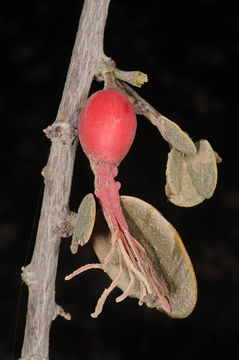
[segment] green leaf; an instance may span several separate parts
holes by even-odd
[[[169,152],[166,173],[166,185],[165,190],[169,201],[178,206],[187,207],[195,206],[203,201],[204,197],[198,194],[192,182],[190,174],[188,170],[186,158],[181,152],[174,148]]]
[[[187,156],[188,163],[188,167],[194,186],[199,194],[203,196],[205,199],[209,199],[213,194],[216,187],[217,181],[217,163],[215,153],[207,140],[202,140],[197,143],[197,152],[196,156]]]
[[[186,155],[174,148],[169,152],[166,173],[166,194],[170,201],[176,205],[186,207],[194,206],[211,197],[215,191],[217,180],[217,162],[221,159],[213,150],[211,146],[207,140],[201,140],[196,144],[197,148],[197,153],[194,155]]]
[[[128,224],[131,235],[143,245],[150,260],[159,278],[164,280],[169,291],[167,295],[171,308],[171,312],[166,314],[172,317],[177,318],[183,318],[189,315],[193,310],[195,306],[197,298],[197,284],[193,268],[190,259],[184,246],[178,234],[171,224],[151,205],[137,198],[126,196],[121,196],[121,203],[124,215]],[[93,245],[96,253],[101,263],[102,263],[111,250],[111,234],[103,217],[102,213],[99,213],[96,220],[96,224],[93,235]],[[119,272],[119,259],[117,255],[114,255],[107,266],[106,272],[113,281]],[[123,269],[119,286],[122,291],[126,290],[129,284],[130,280],[127,267],[123,265]],[[137,280],[134,286],[129,295],[129,296],[139,298],[140,290],[140,285]],[[154,299],[150,299],[146,304],[149,307],[153,307]]]
[[[193,142],[187,134],[183,131],[181,129],[177,124],[172,121],[161,115],[155,123],[162,136],[172,147],[177,149],[183,153],[188,154],[192,154],[190,155],[196,154],[196,148]]]
[[[93,229],[95,221],[96,207],[96,205],[94,197],[92,193],[88,193],[83,199],[78,209],[78,213],[77,213],[75,226],[72,238],[71,249],[71,251],[74,255],[77,251],[79,245],[83,246],[84,245],[88,242],[91,236]]]

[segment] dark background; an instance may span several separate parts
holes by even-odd
[[[148,74],[150,82],[137,91],[164,115],[178,123],[195,140],[206,138],[223,158],[223,163],[219,165],[218,185],[213,198],[193,208],[179,208],[168,202],[164,193],[166,160],[169,149],[157,130],[143,118],[138,117],[138,129],[134,145],[120,167],[118,179],[122,184],[121,194],[135,195],[157,207],[179,232],[191,257],[198,280],[198,303],[193,313],[185,320],[174,320],[154,310],[138,306],[136,300],[128,299],[117,305],[113,299],[120,293],[117,289],[106,302],[103,313],[96,320],[90,317],[99,296],[109,282],[105,274],[98,271],[87,272],[70,282],[64,282],[64,276],[81,265],[97,260],[89,244],[74,256],[69,252],[69,240],[62,240],[56,288],[56,300],[73,315],[71,323],[59,318],[52,324],[50,350],[51,360],[102,359],[106,360],[149,359],[207,359],[225,356],[230,358],[238,353],[239,317],[238,297],[239,283],[239,210],[237,127],[238,111],[238,85],[237,81],[239,53],[239,14],[230,2],[213,0],[135,1],[111,0],[105,35],[105,53],[116,61],[119,68],[126,70],[139,69]],[[0,9],[1,63],[0,182],[0,295],[0,360],[8,360],[19,356],[22,342],[27,296],[26,286],[21,283],[20,268],[31,260],[42,194],[41,168],[46,164],[50,145],[42,130],[54,121],[61,97],[83,1],[64,2],[37,0],[16,2],[2,1]],[[93,189],[93,177],[89,169],[88,161],[79,148],[77,155],[71,200],[71,209],[76,210],[82,197]],[[95,83],[93,90],[100,87]]]

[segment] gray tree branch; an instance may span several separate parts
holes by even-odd
[[[55,122],[45,130],[46,135],[50,138],[52,142],[48,161],[43,173],[45,184],[42,207],[34,251],[30,264],[23,269],[22,276],[28,286],[29,294],[24,338],[21,356],[21,360],[47,360],[49,356],[49,334],[51,323],[58,314],[70,319],[69,314],[65,314],[62,308],[55,303],[55,282],[58,260],[59,249],[61,238],[71,233],[71,214],[68,207],[77,141],[77,133],[76,126],[78,114],[87,97],[93,77],[97,72],[101,61],[104,57],[103,46],[104,29],[110,0],[85,0],[66,81],[61,102]]]

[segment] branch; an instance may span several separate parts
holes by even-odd
[[[85,0],[67,77],[61,102],[55,122],[44,131],[52,142],[49,158],[46,167],[42,170],[45,182],[45,188],[35,247],[31,263],[23,271],[22,276],[29,289],[29,295],[24,339],[21,356],[21,360],[47,360],[49,351],[49,333],[52,320],[59,314],[69,319],[69,314],[65,314],[62,308],[55,303],[55,282],[60,242],[62,237],[69,235],[72,231],[70,224],[72,217],[68,207],[77,141],[76,124],[79,112],[88,95],[92,80],[104,55],[103,50],[103,34],[110,0]]]
[[[115,80],[117,87],[127,96],[129,100],[132,104],[137,114],[142,115],[148,119],[153,125],[157,127],[161,134],[164,139],[173,147],[185,154],[196,155],[196,148],[193,142],[190,138],[178,125],[161,114],[154,108],[145,100],[141,97],[127,84],[118,80]]]

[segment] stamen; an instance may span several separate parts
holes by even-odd
[[[124,292],[123,291],[122,295],[118,296],[115,300],[116,302],[120,302],[124,300],[127,296],[129,296],[130,293],[135,283],[135,278],[131,271],[129,269],[130,281],[130,282],[128,286]]]
[[[120,256],[120,267],[118,275],[108,288],[104,290],[104,291],[98,300],[97,304],[95,308],[95,312],[91,314],[91,317],[95,318],[102,312],[103,306],[108,296],[112,291],[118,284],[120,280],[122,272],[122,256]]]
[[[107,267],[109,262],[114,254],[114,253],[116,249],[116,244],[117,240],[115,235],[114,237],[112,234],[112,243],[111,250],[107,256],[106,257],[103,264],[103,268],[106,273],[107,271]]]
[[[146,289],[143,283],[140,283],[141,290],[140,293],[140,297],[138,303],[141,307],[142,306],[145,300],[145,298],[147,295]]]
[[[127,252],[126,252],[122,242],[120,240],[119,243],[120,249],[123,255],[124,260],[129,269],[131,269],[133,273],[135,273],[138,277],[144,284],[147,289],[147,290],[150,294],[152,292],[147,281],[144,276],[134,265],[130,260],[129,256],[128,256]]]
[[[102,264],[96,263],[92,263],[94,264],[88,264],[83,266],[76,270],[72,273],[64,278],[66,279],[64,280],[69,280],[76,276],[77,275],[81,273],[90,269],[103,269],[103,268]]]

